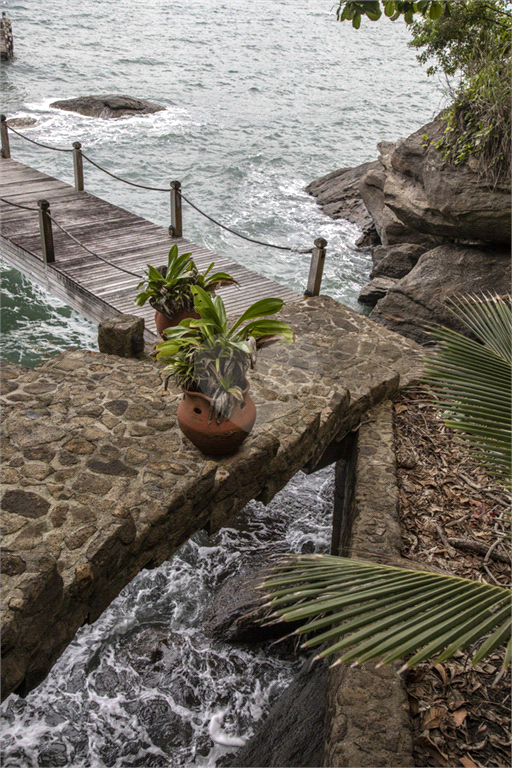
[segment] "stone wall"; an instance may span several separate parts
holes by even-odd
[[[405,686],[397,670],[403,663],[377,668],[372,661],[354,669],[347,664],[330,667],[326,687],[326,717],[324,729],[324,765],[333,768],[349,766],[356,768],[382,766],[405,767],[414,765],[412,749],[412,726]],[[346,527],[340,544],[348,556],[381,563],[399,562],[401,553],[401,537],[398,519],[398,493],[394,444],[392,403],[388,402],[375,407],[363,417],[356,448],[353,502],[353,507],[350,511],[351,525]]]
[[[415,344],[323,296],[285,306],[280,316],[296,330],[296,343],[265,348],[250,379],[258,416],[253,432],[234,456],[213,460],[203,455],[182,436],[175,418],[180,395],[175,389],[165,392],[153,359],[129,359],[81,350],[68,350],[32,370],[8,362],[2,365],[3,554],[2,559],[2,697],[15,690],[24,694],[40,682],[82,624],[94,621],[118,593],[142,568],[159,566],[199,529],[218,530],[253,497],[268,502],[304,464],[316,462],[332,440],[342,438],[373,405],[394,395],[400,382],[418,377],[422,350]]]

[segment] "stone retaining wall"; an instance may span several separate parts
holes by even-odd
[[[3,416],[2,433],[3,490],[2,503],[2,698],[14,690],[24,694],[40,682],[83,623],[94,621],[120,591],[142,568],[159,566],[199,529],[218,530],[253,497],[268,502],[303,465],[316,462],[333,439],[343,437],[373,405],[396,394],[399,382],[418,377],[421,348],[324,296],[287,305],[280,314],[296,331],[296,343],[265,348],[249,381],[259,417],[252,433],[234,457],[212,460],[200,453],[182,435],[177,426],[176,411],[180,395],[176,390],[164,391],[153,359],[127,359],[81,350],[68,350],[32,370],[8,362],[2,365]]]
[[[401,662],[376,669],[371,661],[358,668],[352,668],[348,665],[339,665],[329,670],[326,688],[326,720],[324,730],[324,766],[331,768],[349,767],[356,768],[386,766],[396,768],[413,766],[412,725],[405,686],[398,672]],[[358,438],[351,525],[346,528],[347,532],[341,543],[348,556],[378,562],[387,563],[401,559],[401,537],[398,519],[398,493],[394,444],[392,403],[386,401],[365,414]]]

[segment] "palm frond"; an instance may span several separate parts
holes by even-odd
[[[452,311],[467,328],[476,336],[477,341],[445,327],[432,331],[432,336],[439,341],[439,350],[427,360],[425,370],[425,382],[434,389],[445,412],[445,420],[448,426],[456,431],[475,459],[503,484],[510,486],[511,448],[511,416],[512,361],[511,343],[512,317],[510,303],[501,297],[465,297],[458,300]]]
[[[360,663],[377,658],[384,664],[412,655],[405,666],[412,666],[437,654],[443,660],[452,656],[458,649],[467,647],[488,633],[492,633],[476,654],[474,663],[492,652],[499,646],[510,641],[510,617],[512,598],[509,589],[452,576],[324,555],[290,555],[276,573],[264,583],[263,588],[269,592],[275,615],[285,621],[309,620],[296,633],[309,636],[303,646],[310,647],[327,644],[317,658],[343,653],[338,661]]]

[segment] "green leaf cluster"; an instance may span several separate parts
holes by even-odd
[[[145,273],[146,278],[137,286],[137,290],[144,289],[139,292],[134,301],[139,306],[143,306],[148,300],[153,308],[170,318],[174,315],[184,310],[191,311],[194,305],[194,298],[191,290],[193,286],[198,286],[207,291],[212,291],[223,285],[237,284],[236,280],[225,272],[212,272],[214,265],[213,261],[205,272],[201,273],[192,258],[192,253],[179,254],[176,243],[169,251],[167,266],[157,269],[149,264]]]
[[[421,0],[417,2],[411,2],[399,0],[382,0],[382,10],[380,2],[368,1],[339,0],[339,5],[337,9],[337,17],[338,21],[351,20],[354,28],[359,29],[362,17],[365,16],[372,21],[376,21],[381,18],[383,9],[385,16],[394,21],[401,17],[410,25],[413,21],[415,14],[419,14],[424,17],[435,20],[441,16],[450,14],[451,0]]]
[[[512,361],[511,344],[512,322],[510,301],[497,297],[468,297],[459,299],[451,311],[475,338],[470,338],[452,329],[445,328],[433,329],[431,334],[439,343],[438,352],[426,361],[425,380],[434,390],[444,411],[450,414],[445,419],[447,425],[459,433],[461,439],[475,459],[503,484],[510,487],[511,477],[511,422]]]
[[[473,665],[503,644],[508,642],[506,663],[510,662],[510,640],[512,597],[509,589],[447,575],[418,570],[413,571],[396,567],[325,555],[309,556],[293,556],[264,583],[264,589],[269,592],[275,615],[285,621],[308,621],[295,633],[310,635],[303,646],[310,648],[326,644],[317,659],[341,653],[338,662],[355,662],[359,664],[378,658],[383,665],[411,655],[404,668],[410,667],[436,655],[436,662],[444,661],[488,634],[486,639],[473,657]]]
[[[212,296],[199,286],[191,288],[194,301],[194,308],[200,319],[187,318],[177,326],[165,330],[166,341],[157,344],[157,359],[169,364],[162,371],[167,374],[166,385],[171,376],[181,388],[201,392],[211,398],[210,420],[215,412],[218,421],[229,417],[236,401],[242,399],[248,370],[254,363],[257,350],[263,346],[277,341],[293,342],[293,334],[288,324],[268,318],[282,309],[283,301],[277,298],[267,298],[255,302],[237,319],[229,326],[224,304],[220,296]]]

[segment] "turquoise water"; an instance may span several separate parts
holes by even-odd
[[[402,23],[366,24],[359,32],[336,21],[330,0],[256,0],[244,11],[237,0],[178,0],[174,2],[119,0],[113,6],[98,0],[85,0],[78,4],[63,0],[41,3],[7,0],[2,3],[13,23],[16,58],[2,67],[3,112],[9,117],[36,117],[37,125],[20,130],[32,139],[66,149],[79,139],[86,154],[109,171],[136,183],[166,188],[171,180],[180,179],[184,194],[210,216],[245,235],[271,243],[309,248],[316,237],[324,237],[329,245],[322,291],[353,307],[370,270],[370,253],[354,248],[359,232],[356,226],[326,218],[303,189],[310,181],[332,170],[376,159],[376,142],[404,137],[432,118],[443,102],[438,84],[426,76],[407,47],[408,34]],[[93,325],[31,286],[11,270],[2,270],[3,290],[10,299],[2,303],[3,357],[34,366],[50,345],[57,350],[78,342],[94,349],[96,332]],[[308,257],[253,245],[222,230],[184,204],[184,235],[298,291],[305,287],[309,265]],[[85,94],[116,92],[153,100],[167,109],[154,115],[106,121],[51,109],[51,101]],[[170,223],[168,193],[150,192],[123,185],[85,162],[85,189],[165,227]],[[72,184],[71,155],[39,148],[11,134],[11,157]],[[13,302],[21,311],[21,317],[10,311]],[[30,311],[21,309],[30,295]]]

